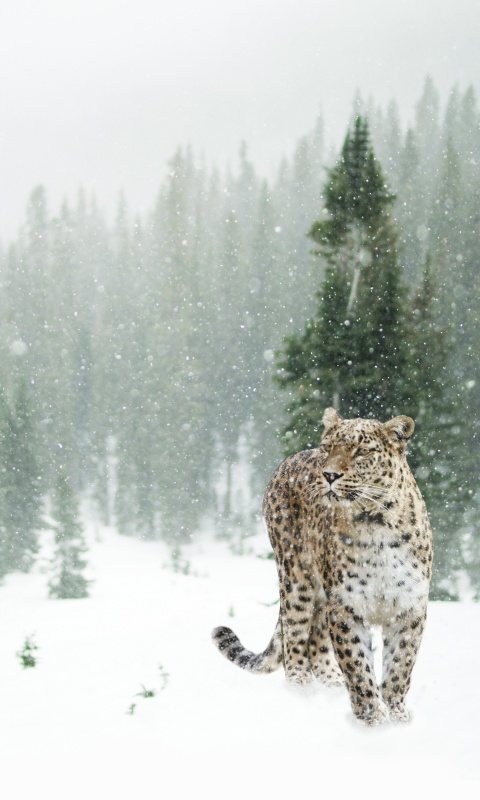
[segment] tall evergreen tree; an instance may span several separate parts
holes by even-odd
[[[369,144],[367,122],[357,117],[353,133],[347,135],[339,163],[331,170],[325,192],[328,218],[314,224],[310,232],[327,264],[317,315],[307,323],[304,334],[287,339],[280,363],[280,384],[290,392],[290,420],[286,433],[287,452],[314,446],[318,440],[321,411],[327,405],[334,405],[346,416],[376,417],[382,419],[401,413],[408,413],[418,421],[418,439],[414,447],[412,462],[422,484],[432,514],[438,551],[432,591],[433,598],[456,598],[456,580],[464,561],[461,527],[468,500],[467,472],[461,458],[462,413],[455,401],[452,384],[446,378],[451,345],[447,329],[440,327],[437,294],[429,261],[426,267],[422,285],[410,309],[396,250],[397,234],[388,210],[393,198],[386,188],[382,173]],[[451,463],[459,465],[452,471]]]
[[[35,449],[38,439],[34,428],[29,389],[25,379],[21,378],[14,390],[14,394],[11,404],[2,402],[4,417],[2,450],[2,507],[0,512],[3,522],[8,568],[13,570],[29,571],[38,550],[38,533],[43,528],[42,513],[42,486]]]
[[[397,235],[389,213],[393,199],[369,141],[368,123],[364,118],[357,117],[352,131],[347,134],[339,161],[330,171],[324,193],[327,218],[313,224],[310,233],[327,264],[316,316],[309,321],[302,336],[295,335],[287,340],[279,364],[280,370],[279,383],[291,393],[288,450],[309,446],[318,440],[321,409],[331,404],[347,415],[387,417],[401,410],[405,412],[408,359],[405,331],[407,312],[406,295],[397,258],[396,245]]]
[[[427,217],[428,210],[423,200],[421,190],[421,174],[419,152],[415,132],[410,128],[406,133],[404,145],[398,156],[398,162],[397,176],[398,180],[397,201],[395,208],[396,217],[400,234],[400,247],[401,259],[404,266],[406,279],[409,284],[418,285],[420,278],[419,271],[425,260],[426,242],[428,236]]]
[[[87,564],[84,556],[86,549],[84,540],[83,527],[79,519],[78,501],[72,486],[70,478],[64,466],[60,465],[59,472],[53,497],[52,510],[54,521],[55,543],[56,547],[52,565],[53,574],[49,584],[49,595],[58,599],[78,599],[87,597],[89,581],[84,577],[83,572]]]
[[[449,365],[455,348],[450,327],[445,321],[439,297],[440,293],[431,258],[427,256],[422,282],[413,299],[413,322],[410,338],[412,368],[410,382],[414,386],[416,431],[410,445],[410,462],[427,504],[434,534],[435,554],[431,595],[433,599],[458,600],[458,575],[465,566],[465,549],[463,539],[463,527],[465,523],[465,512],[471,507],[473,483],[474,465],[464,445],[468,429],[464,396],[449,372]]]
[[[5,481],[0,481],[0,582],[11,569],[10,548],[10,538],[8,524],[8,516],[5,512],[5,502],[6,488]],[[4,392],[0,390],[0,456],[3,462],[6,447],[7,437],[6,432],[7,424],[6,426],[7,408]]]

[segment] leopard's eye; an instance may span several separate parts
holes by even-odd
[[[329,451],[329,445],[325,443],[321,443],[318,448],[322,454],[323,454],[327,455]]]
[[[371,455],[376,452],[377,452],[377,448],[375,447],[359,447],[355,454],[356,457],[366,457]]]

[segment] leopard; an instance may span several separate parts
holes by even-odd
[[[323,413],[323,435],[318,447],[289,455],[274,473],[265,491],[262,510],[277,568],[279,588],[279,613],[274,633],[264,652],[256,654],[246,649],[232,630],[222,625],[211,632],[214,644],[229,661],[254,674],[270,673],[283,666],[288,684],[302,686],[317,682],[347,688],[354,718],[363,725],[406,722],[412,717],[404,704],[425,627],[433,558],[432,534],[426,506],[409,465],[406,449],[416,423],[403,414],[383,423],[371,418],[344,419],[332,406]],[[376,666],[372,640],[375,631],[381,631],[381,665]]]

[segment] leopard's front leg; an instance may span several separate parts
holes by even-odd
[[[290,561],[278,565],[280,592],[280,612],[282,624],[284,665],[287,682],[302,685],[309,683],[313,677],[310,665],[309,652],[309,640],[314,612],[315,596],[314,585],[308,568],[300,564],[293,568]]]
[[[337,663],[331,640],[328,619],[326,596],[322,586],[319,592],[315,604],[309,643],[309,659],[312,672],[315,678],[327,686],[343,686],[345,682],[342,672]]]
[[[352,609],[340,604],[329,605],[329,620],[331,640],[338,663],[343,673],[349,693],[352,709],[357,719],[363,723],[370,725],[380,724],[388,720],[388,713],[375,677],[371,633],[364,625],[363,620],[354,614]]]
[[[422,607],[420,610],[410,611],[406,614],[401,614],[388,625],[383,626],[383,663],[382,694],[390,713],[391,718],[400,721],[409,721],[410,715],[404,705],[405,697],[409,689],[412,670],[416,660],[425,624],[426,614],[426,607]]]

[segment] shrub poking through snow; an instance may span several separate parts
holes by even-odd
[[[163,666],[159,665],[160,678],[161,684],[156,688],[147,689],[144,684],[141,684],[142,690],[135,695],[135,697],[141,697],[145,699],[155,698],[159,693],[165,689],[168,683],[169,675],[165,670]],[[138,703],[132,703],[129,707],[126,713],[133,716]]]
[[[24,669],[36,667],[37,663],[37,657],[35,654],[39,649],[32,636],[26,637],[22,649],[16,652],[16,654],[20,660],[21,664]]]

